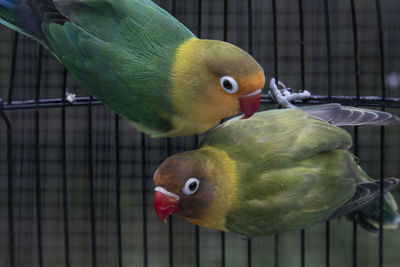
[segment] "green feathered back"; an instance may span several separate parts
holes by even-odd
[[[67,67],[76,80],[106,105],[121,115],[136,123],[140,130],[151,128],[157,133],[162,132],[168,132],[171,128],[169,117],[173,112],[169,96],[171,88],[170,73],[176,48],[185,40],[194,36],[179,22],[169,14],[150,1],[125,0],[111,1],[98,1],[67,1],[64,5],[56,3],[58,7],[71,21],[61,25],[53,23],[45,23],[42,27],[54,53]]]
[[[256,114],[249,120],[241,120],[237,118],[227,122],[213,130],[204,141],[202,145],[210,145],[226,151],[236,164],[236,171],[238,186],[237,197],[227,217],[226,225],[229,230],[251,236],[270,234],[299,229],[325,219],[352,197],[355,191],[356,180],[360,179],[359,169],[352,155],[347,150],[352,144],[351,136],[342,129],[324,122],[298,109],[263,111]]]
[[[319,153],[325,151],[336,149],[347,149],[351,147],[352,143],[351,135],[343,129],[327,123],[298,109],[279,109],[256,113],[252,118],[245,120],[238,117],[226,122],[210,132],[201,145],[211,145],[225,150],[234,158],[251,160],[255,164],[257,160],[261,165],[275,167],[282,167],[291,166],[294,161],[298,161]]]
[[[195,37],[190,31],[172,16],[151,1],[147,0],[11,0],[2,0],[0,4],[0,22],[38,41],[51,51],[66,67],[79,84],[109,107],[124,117],[132,121],[138,129],[154,135],[162,135],[172,130],[171,117],[174,113],[171,102],[171,70],[177,47],[187,39]]]

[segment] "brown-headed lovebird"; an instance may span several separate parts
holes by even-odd
[[[154,137],[191,135],[204,132],[216,125],[224,118],[242,112],[246,118],[252,116],[259,106],[261,90],[265,84],[264,70],[248,53],[233,45],[220,41],[199,39],[176,19],[150,0],[0,0],[0,23],[32,38],[48,49],[68,70],[75,80],[89,92],[118,114],[130,120],[137,129]]]
[[[370,231],[375,231],[379,225],[379,205],[375,205],[380,192],[380,182],[372,179],[358,166],[356,157],[348,151],[352,144],[352,139],[349,133],[335,125],[388,125],[400,123],[399,118],[384,112],[342,106],[338,104],[328,104],[301,108],[272,110],[257,113],[248,120],[232,119],[211,130],[198,149],[174,155],[168,158],[159,166],[154,175],[155,192],[154,205],[158,217],[165,221],[168,216],[175,213],[183,216],[193,224],[248,236],[268,235],[305,228],[310,225],[357,211],[360,217],[360,225]],[[396,203],[388,192],[385,196],[384,213],[384,220],[387,227],[395,228],[400,221]],[[383,185],[385,192],[392,190],[398,185],[400,179],[386,178]]]

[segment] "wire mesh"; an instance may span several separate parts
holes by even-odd
[[[381,230],[378,236],[370,236],[357,227],[357,217],[351,222],[339,220],[317,225],[299,232],[244,240],[238,236],[195,227],[178,217],[170,218],[168,225],[161,224],[154,214],[152,204],[152,174],[166,156],[196,147],[201,137],[151,139],[133,129],[126,120],[119,118],[79,87],[49,53],[30,40],[1,26],[0,31],[0,134],[0,266],[74,266],[291,266],[399,266],[400,231]],[[399,2],[395,0],[341,1],[299,0],[296,6],[292,1],[261,0],[233,1],[192,0],[188,1],[155,1],[184,23],[199,37],[226,40],[239,46],[251,53],[264,67],[267,77],[276,77],[291,86],[312,91],[314,97],[306,104],[318,104],[331,102],[382,109],[400,116],[400,39]],[[361,166],[373,177],[400,176],[400,130],[398,126],[375,129],[355,128],[350,130],[354,137],[354,152],[360,159]],[[74,103],[67,102],[64,97],[66,92],[76,93],[78,97]],[[264,93],[262,109],[274,108]]]

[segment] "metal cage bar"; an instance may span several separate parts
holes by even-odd
[[[116,114],[115,113],[114,119],[115,125],[114,123],[115,135],[115,144],[116,150],[115,148],[116,171],[116,207],[117,225],[117,229],[118,263],[118,267],[123,267],[123,263],[122,240],[122,233],[121,210],[121,181],[120,146],[120,140],[119,136],[120,128],[119,123],[120,117]]]
[[[382,101],[382,98],[377,96],[360,96],[359,98],[356,96],[333,96],[330,98],[324,95],[312,95],[309,99],[302,102],[295,102],[298,103],[305,103],[315,105],[328,103],[333,102],[345,105],[357,105],[361,107],[380,107],[384,106],[386,108],[400,108],[400,99],[392,97],[386,97],[384,101]],[[35,108],[35,101],[31,100],[24,100],[22,101],[12,101],[10,104],[3,102],[3,110],[19,110],[30,109]],[[62,107],[63,103],[63,99],[41,99],[37,105],[39,109],[55,108]],[[89,105],[89,97],[77,97],[73,103],[68,103],[65,105],[69,108],[85,106]],[[264,94],[261,99],[261,103],[270,104],[274,104],[274,103],[269,96]],[[96,106],[103,105],[101,102],[93,98],[91,102],[91,106]]]
[[[147,233],[148,235],[147,224],[147,204],[146,197],[147,199],[146,180],[147,177],[146,172],[146,136],[143,134],[141,134],[141,165],[142,177],[141,181],[142,191],[142,213],[143,245],[144,250],[143,254],[143,258],[144,266],[147,267],[148,265],[148,238]]]
[[[14,86],[15,77],[16,59],[18,46],[19,40],[19,33],[17,32],[15,32],[14,37],[12,54],[11,71],[10,76],[10,80],[8,94],[8,103],[10,104],[12,100],[12,93]]]
[[[95,200],[94,176],[93,161],[93,129],[92,106],[92,98],[90,95],[87,109],[88,137],[88,142],[88,175],[90,206],[90,230],[91,236],[90,234],[91,248],[91,261],[92,267],[97,267],[97,256],[96,225]]]
[[[61,132],[62,154],[62,184],[63,206],[63,217],[64,235],[65,257],[65,267],[70,267],[70,244],[69,221],[68,196],[68,192],[67,161],[67,150],[66,137],[67,139],[66,132],[66,100],[65,98],[67,86],[67,72],[65,67],[63,73],[63,77],[62,94],[63,104],[61,108],[61,128],[62,134]]]
[[[43,50],[43,46],[38,46],[38,50],[37,69],[35,95],[35,101],[36,105],[34,111],[34,124],[35,162],[35,177],[34,175],[35,183],[36,211],[37,242],[38,250],[38,255],[39,267],[43,267],[43,259],[42,222],[41,185],[40,155],[40,146],[39,119],[39,109],[37,105],[39,102],[40,96],[40,92],[42,80],[42,70]]]
[[[14,165],[13,162],[13,156],[12,147],[13,143],[12,128],[10,121],[4,112],[2,103],[0,101],[0,114],[6,126],[7,136],[7,190],[8,194],[7,201],[8,202],[7,206],[8,228],[8,243],[9,267],[16,267],[15,260],[15,248],[14,227],[14,210],[13,206],[14,200],[13,172]]]
[[[360,70],[359,63],[360,65],[358,42],[358,36],[357,23],[356,10],[354,0],[351,0],[350,3],[352,19],[353,40],[354,58],[354,64],[355,80],[356,100],[359,101],[360,97]],[[353,267],[358,267],[357,253],[358,227],[357,229],[358,222],[356,213],[353,216],[353,233],[352,256],[352,263]],[[354,152],[354,156],[358,157],[359,134],[358,127],[359,126],[355,126],[353,134],[354,138],[353,144]],[[355,107],[359,105],[358,103],[355,103]]]
[[[383,207],[384,203],[384,188],[383,184],[384,178],[385,168],[384,164],[385,160],[385,127],[381,125],[380,130],[380,197],[379,199],[380,203],[380,207],[379,238],[379,267],[383,267],[384,261],[384,233],[383,229],[384,215],[384,211]],[[382,103],[386,98],[385,73],[385,63],[384,44],[383,29],[382,22],[381,5],[379,0],[375,0],[378,30],[379,40],[380,64],[380,75],[381,91]],[[385,111],[385,105],[381,105],[381,110]]]
[[[14,166],[13,161],[13,153],[12,149],[13,143],[13,139],[11,122],[7,116],[4,111],[4,103],[0,100],[0,114],[6,126],[7,140],[7,194],[8,192],[7,201],[8,241],[9,267],[16,267],[15,252],[14,222],[14,189],[13,176],[14,172],[13,170]],[[12,55],[10,81],[7,97],[10,104],[12,100],[12,92],[14,88],[15,75],[14,75],[16,63],[16,59],[18,44],[19,34],[15,32],[13,43],[13,50]]]

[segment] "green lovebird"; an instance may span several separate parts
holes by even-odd
[[[198,149],[174,155],[168,158],[159,166],[154,175],[155,192],[154,204],[157,215],[164,222],[169,215],[176,213],[183,216],[193,224],[248,236],[267,235],[302,229],[313,224],[358,211],[360,225],[369,231],[376,232],[379,227],[379,208],[380,182],[371,178],[358,166],[356,157],[348,151],[352,144],[352,139],[349,133],[335,125],[390,125],[400,123],[400,118],[384,112],[342,106],[338,104],[327,104],[300,108],[271,110],[257,113],[252,117],[246,120],[234,118],[211,130]],[[392,195],[388,192],[384,198],[384,221],[387,228],[396,228],[400,221],[396,203]],[[385,192],[392,190],[399,184],[400,180],[396,178],[385,178],[383,187]]]
[[[245,118],[252,116],[259,106],[261,90],[264,86],[265,78],[263,69],[248,53],[233,45],[220,41],[199,39],[176,19],[150,0],[0,0],[0,23],[32,38],[44,46],[63,64],[78,83],[112,110],[131,121],[137,129],[154,137],[191,135],[204,132],[218,124],[224,118],[243,112]]]

